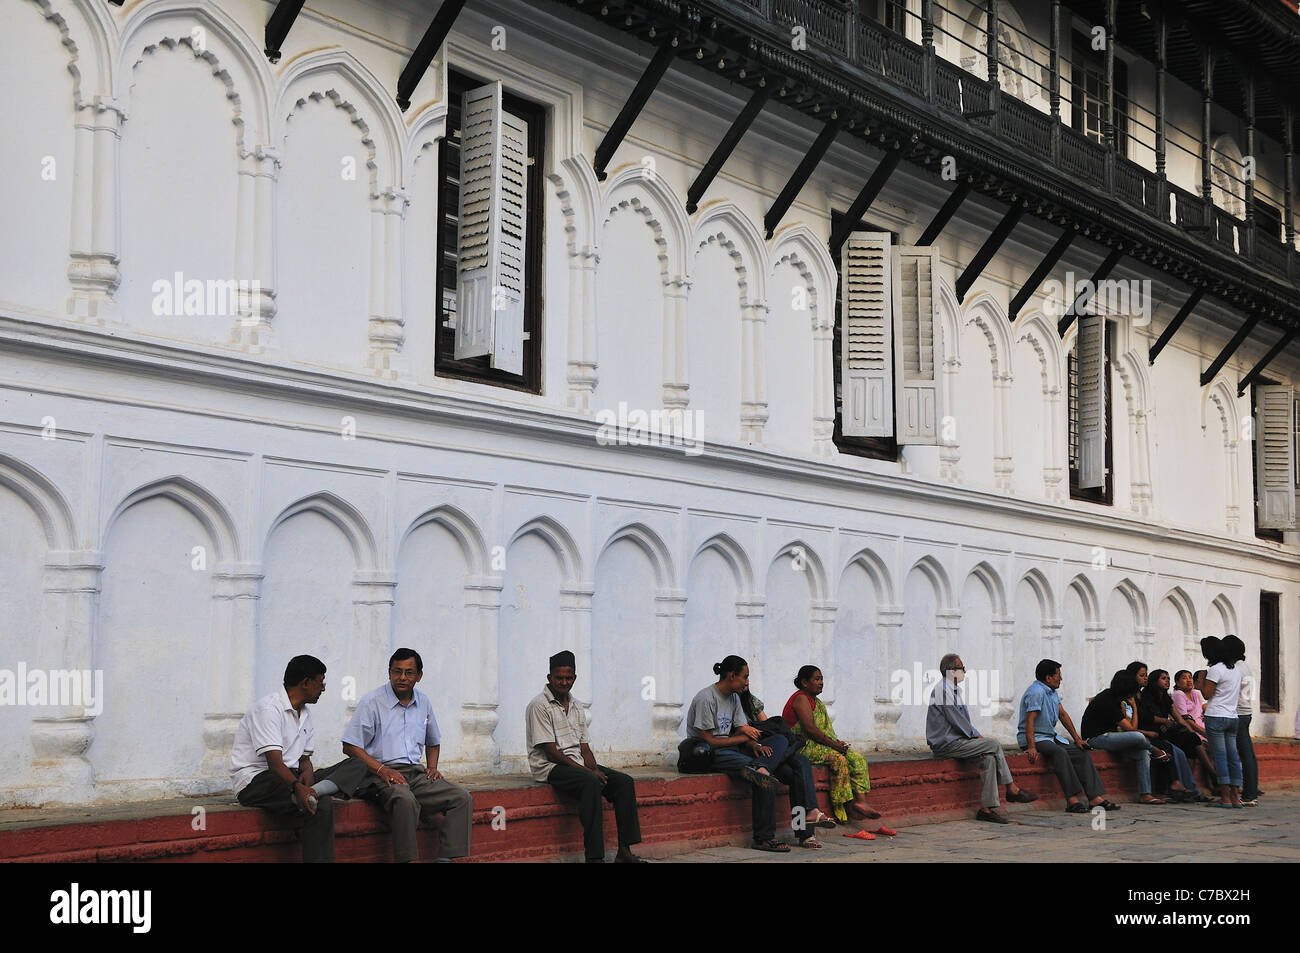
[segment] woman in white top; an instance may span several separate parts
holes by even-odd
[[[1243,805],[1249,807],[1257,806],[1259,794],[1259,772],[1250,732],[1254,704],[1255,682],[1252,672],[1245,661],[1245,645],[1235,634],[1223,639],[1221,645],[1223,657],[1237,660],[1235,668],[1241,672],[1241,684],[1237,707],[1237,749],[1242,765],[1242,784],[1241,799]]]
[[[1204,695],[1207,700],[1204,719],[1206,725],[1208,746],[1214,763],[1221,801],[1217,806],[1225,808],[1241,808],[1242,768],[1237,749],[1237,709],[1240,693],[1243,670],[1237,666],[1237,659],[1224,649],[1223,641],[1215,637],[1208,637],[1201,640],[1202,653],[1210,665],[1206,675]]]

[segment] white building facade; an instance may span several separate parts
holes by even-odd
[[[470,1],[403,111],[393,85],[433,15],[416,1],[326,0],[302,10],[274,64],[259,42],[275,4],[259,0],[4,0],[0,89],[11,91],[0,195],[0,805],[223,792],[234,728],[251,700],[277,687],[289,656],[307,652],[328,664],[327,690],[316,710],[318,764],[340,758],[344,722],[399,645],[419,649],[451,772],[512,772],[524,769],[524,704],[541,689],[547,657],[565,647],[576,657],[594,745],[605,764],[665,763],[680,737],[685,702],[712,678],[711,663],[735,652],[750,661],[754,691],[778,711],[807,663],[819,665],[839,734],[867,748],[924,745],[923,673],[956,650],[987,697],[976,726],[1010,742],[1015,704],[1044,656],[1064,663],[1063,696],[1077,719],[1087,699],[1133,658],[1154,668],[1201,668],[1198,640],[1238,633],[1278,696],[1255,715],[1256,735],[1289,735],[1300,697],[1300,535],[1257,538],[1251,390],[1237,387],[1278,335],[1245,339],[1209,383],[1198,380],[1245,318],[1209,293],[1152,364],[1148,351],[1188,296],[1183,283],[1130,258],[1111,276],[1151,284],[1149,324],[1136,309],[1075,324],[1061,338],[1049,279],[1015,316],[1010,303],[1062,230],[1024,217],[960,298],[956,288],[1004,209],[972,193],[926,252],[918,242],[954,183],[904,160],[863,217],[900,269],[881,318],[898,336],[923,336],[891,371],[927,379],[925,433],[889,453],[858,453],[837,397],[839,263],[828,242],[883,155],[845,130],[828,151],[769,239],[763,221],[820,130],[772,97],[691,213],[690,186],[749,95],[702,71],[674,66],[609,159],[602,181],[594,158],[653,50],[566,4]],[[475,306],[451,235],[465,248],[464,90],[495,88],[516,120],[528,197],[525,222],[492,225],[517,238],[518,289],[490,271],[490,298]],[[1070,356],[1081,323],[1110,335],[1108,503],[1072,494]],[[983,75],[980,27],[936,39],[943,60]],[[1049,278],[1092,277],[1106,250],[1077,239]],[[1000,17],[1042,38],[1048,5],[1000,3]],[[1277,386],[1300,387],[1300,352],[1283,349],[1266,374]],[[1170,81],[1170,120],[1200,123],[1200,100]],[[61,693],[55,672],[102,672],[102,692]],[[1168,180],[1195,191],[1199,166],[1170,152]],[[1128,95],[1137,104],[1150,79],[1135,56]],[[902,441],[898,417],[881,410],[885,441]],[[1216,204],[1233,204],[1235,179],[1216,180]],[[979,23],[981,9],[945,2],[936,6]],[[1002,86],[1044,113],[1048,97]],[[1260,198],[1283,203],[1282,189],[1256,181]],[[637,429],[642,414],[676,437]]]

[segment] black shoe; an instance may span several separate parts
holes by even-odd
[[[769,774],[763,774],[751,765],[747,765],[742,769],[741,774],[743,779],[754,785],[769,791],[774,790],[780,785],[776,778]]]
[[[991,809],[983,808],[976,813],[975,820],[981,821],[999,824],[1009,824],[1009,819],[1005,816]]]

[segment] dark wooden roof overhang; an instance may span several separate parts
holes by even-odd
[[[964,118],[949,94],[935,89],[926,97],[918,46],[874,25],[862,24],[862,37],[855,40],[824,30],[801,51],[791,50],[789,26],[763,17],[758,0],[550,0],[556,4],[588,15],[594,29],[634,36],[657,46],[654,36],[675,30],[685,37],[675,55],[745,88],[751,97],[762,81],[776,89],[766,100],[797,111],[826,130],[829,115],[836,113],[844,130],[880,149],[901,145],[902,158],[940,178],[945,159],[954,158],[980,195],[1008,206],[1018,199],[1026,214],[1094,241],[1108,254],[1118,247],[1130,258],[1218,298],[1232,308],[1286,332],[1300,327],[1300,288],[1283,273],[1272,273],[1216,242],[1152,213],[1152,209],[1085,183],[996,131],[997,116],[975,121]],[[869,30],[884,36],[879,72],[863,69],[848,46],[870,40]],[[1300,277],[1300,255],[1279,245],[1280,270]],[[978,91],[979,79],[940,60],[940,80],[957,72]],[[1084,0],[1065,0],[1080,12],[1088,6]],[[1136,169],[1130,173],[1156,181],[1154,173]],[[1132,11],[1129,4],[1119,4],[1127,17]],[[1123,46],[1124,25],[1116,32]]]

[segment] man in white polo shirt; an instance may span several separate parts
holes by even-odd
[[[242,718],[235,735],[230,764],[233,788],[241,805],[262,808],[273,813],[290,815],[300,822],[303,862],[332,862],[334,858],[334,825],[331,792],[351,792],[366,774],[365,765],[353,758],[318,771],[313,768],[310,757],[314,749],[314,729],[308,705],[315,704],[324,692],[326,666],[314,656],[302,655],[292,658],[285,669],[282,688],[259,699]]]

